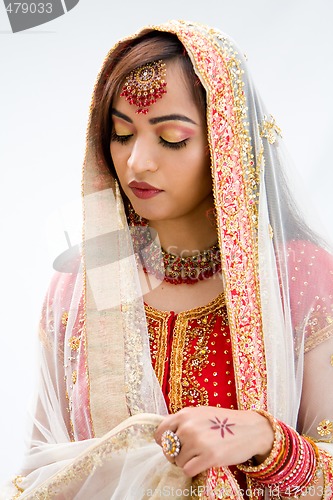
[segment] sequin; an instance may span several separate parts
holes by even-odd
[[[327,419],[326,420],[322,420],[317,427],[317,431],[320,436],[328,436],[332,434],[333,432],[333,422]]]
[[[75,385],[77,381],[77,372],[75,369],[72,373],[72,383]]]
[[[272,116],[268,120],[266,116],[264,119],[262,123],[260,133],[261,137],[265,138],[268,140],[269,144],[274,144],[276,141],[278,136],[282,137],[281,130],[277,125],[275,120]]]
[[[69,347],[73,350],[78,350],[80,345],[80,338],[73,336],[69,338],[68,343]]]
[[[62,315],[61,320],[61,324],[66,327],[68,322],[68,313],[66,310]]]
[[[222,403],[226,393],[219,394],[210,388],[217,386],[221,380],[226,386],[229,379],[221,372],[214,371],[216,365],[213,356],[217,356],[219,360],[218,366],[221,367],[221,355],[225,363],[231,359],[231,354],[229,350],[224,350],[229,339],[228,319],[225,306],[224,295],[221,294],[207,305],[176,314],[166,311],[159,311],[147,305],[145,307],[153,366],[161,387],[169,387],[169,392],[165,394],[171,412],[175,412],[188,405],[216,405],[215,401],[210,401],[211,397],[220,397],[218,402]],[[221,334],[220,338],[216,339],[216,330]],[[214,344],[214,351],[210,348]]]

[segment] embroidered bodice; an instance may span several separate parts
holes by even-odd
[[[175,412],[186,406],[207,405],[230,408],[237,408],[235,385],[230,337],[226,307],[223,294],[221,294],[207,305],[176,314],[173,312],[156,310],[149,305],[145,305],[150,342],[152,362],[170,411]]]

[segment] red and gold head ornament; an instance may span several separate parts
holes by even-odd
[[[166,83],[164,79],[166,72],[166,65],[162,60],[158,60],[139,67],[131,71],[127,76],[120,96],[125,97],[128,102],[138,107],[136,113],[141,114],[147,114],[150,106],[163,96],[166,92]]]

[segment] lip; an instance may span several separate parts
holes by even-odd
[[[162,192],[163,191],[145,182],[141,182],[133,181],[129,183],[129,186],[135,196],[141,199],[148,199],[158,195],[158,194]]]

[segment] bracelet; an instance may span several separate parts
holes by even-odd
[[[257,466],[242,464],[237,467],[247,474],[250,478],[267,487],[275,489],[279,491],[279,495],[291,497],[300,495],[307,488],[315,483],[318,471],[319,463],[319,452],[317,447],[311,439],[302,437],[294,430],[284,423],[270,417],[269,419],[272,424],[274,432],[274,443],[270,454],[263,463]],[[265,416],[265,413],[259,412]]]
[[[238,469],[247,474],[249,478],[264,486],[278,490],[280,495],[290,497],[300,495],[307,488],[315,484],[320,470],[320,462],[319,451],[316,445],[310,438],[301,436],[293,429],[284,423],[275,419],[272,415],[262,410],[256,411],[268,419],[274,432],[274,440],[271,452],[267,458],[260,465],[255,465],[252,460],[237,466]]]
[[[285,436],[282,430],[279,422],[271,415],[267,412],[263,410],[256,410],[256,412],[268,419],[272,427],[274,434],[274,439],[272,448],[270,453],[266,459],[262,463],[258,465],[254,465],[252,460],[245,462],[236,466],[242,472],[249,474],[253,477],[261,476],[266,474],[268,470],[274,470],[282,455],[286,447],[285,442]]]

